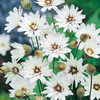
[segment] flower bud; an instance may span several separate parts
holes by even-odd
[[[93,75],[95,73],[96,69],[96,67],[94,65],[90,64],[86,67],[88,68],[86,69],[88,74],[91,75]]]
[[[30,0],[20,0],[20,2],[22,6],[24,9],[28,9],[32,8],[32,1]]]
[[[81,42],[85,42],[88,38],[88,35],[86,34],[81,34],[80,38]]]
[[[32,49],[29,45],[24,44],[23,46],[24,50],[24,56],[25,56],[31,53]]]
[[[79,43],[75,40],[74,40],[70,42],[70,48],[76,48],[78,44]]]
[[[64,71],[66,69],[66,65],[65,64],[61,62],[62,63],[60,63],[57,65],[57,69],[60,71]]]
[[[35,100],[48,100],[43,96],[34,96]]]
[[[85,59],[89,59],[93,57],[88,56],[85,52],[83,52]]]
[[[85,92],[84,88],[80,86],[76,91],[77,96],[80,98],[82,98],[84,96]]]
[[[17,90],[15,93],[15,97],[19,99],[22,98],[26,97],[25,96],[24,92],[20,90]]]
[[[5,66],[1,66],[3,67],[0,67],[0,70],[5,74],[6,74],[11,71],[9,67]]]
[[[40,50],[36,50],[35,53],[36,58],[37,57],[41,57],[43,54],[44,53]]]

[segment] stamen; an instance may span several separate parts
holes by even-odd
[[[70,72],[73,76],[73,74],[77,74],[79,72],[77,68],[72,66],[70,66],[69,74]]]
[[[87,48],[87,52],[90,54],[93,54],[94,52],[91,48]]]

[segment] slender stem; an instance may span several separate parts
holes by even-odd
[[[76,50],[75,57],[73,58],[76,58],[77,53],[79,46],[81,42],[82,41],[80,41]]]
[[[36,35],[36,40],[38,48],[39,50],[39,45],[37,36]]]
[[[53,72],[55,73],[54,69],[55,67],[55,57],[53,60]]]
[[[40,88],[41,88],[39,84],[39,80],[37,80],[38,87],[39,91],[40,96],[41,94],[41,92]]]
[[[92,75],[90,75],[91,80],[90,81],[90,100],[91,100],[91,96],[92,84]]]
[[[24,99],[27,100],[27,98]]]
[[[72,31],[71,34],[71,40],[72,42],[73,33]]]
[[[22,77],[23,79],[24,77],[23,76],[18,73],[17,73],[13,71],[10,72],[14,72],[12,73],[16,74]]]
[[[53,15],[50,9],[50,12],[53,24],[56,32],[57,32],[57,31],[54,20]]]
[[[82,100],[82,98],[79,98],[79,100]]]
[[[30,100],[29,96],[24,93],[28,99],[29,100]],[[27,100],[27,99],[26,98],[26,100]]]
[[[32,8],[30,7],[31,10],[33,14],[35,14]]]
[[[35,51],[34,44],[32,37],[31,38],[32,43],[33,47],[33,51],[34,49]]]

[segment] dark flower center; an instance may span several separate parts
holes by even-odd
[[[79,71],[76,67],[70,66],[69,74],[70,72],[73,76],[73,74],[77,74]]]
[[[36,26],[36,24],[35,23],[31,23],[31,26],[30,24],[31,29],[33,29],[34,30]]]
[[[74,21],[75,21],[74,17],[69,15],[67,19],[66,17],[67,22],[70,23]]]
[[[33,70],[34,70],[34,73],[39,73],[41,70],[42,69],[36,66],[35,67]]]
[[[25,92],[28,90],[24,87],[20,89],[24,92]]]
[[[99,84],[95,84],[94,83],[93,88],[98,91],[100,89],[100,85]]]
[[[61,92],[63,92],[61,91],[65,89],[62,87],[61,86],[58,82],[56,86],[54,86],[54,91]]]
[[[17,67],[13,67],[12,69],[15,74],[19,72],[19,69]]]
[[[51,45],[53,49],[57,50],[56,49],[58,48],[58,44],[57,46],[55,42],[53,45]]]
[[[91,48],[87,48],[87,52],[90,54],[93,54],[94,52]]]

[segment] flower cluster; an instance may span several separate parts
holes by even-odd
[[[16,40],[15,42],[10,44],[10,46],[12,47],[11,52],[10,50],[12,62],[2,63],[2,67],[0,69],[5,75],[6,79],[7,77],[6,84],[8,84],[13,88],[9,90],[10,92],[10,97],[15,97],[19,99],[22,98],[30,100],[30,95],[34,95],[35,100],[66,100],[71,99],[72,95],[75,99],[78,96],[81,100],[83,96],[89,96],[90,100],[94,100],[96,96],[97,100],[98,99],[100,98],[100,76],[99,74],[95,76],[93,75],[96,71],[96,67],[92,64],[88,64],[86,61],[91,58],[96,58],[94,59],[100,58],[99,53],[100,55],[100,42],[99,38],[100,28],[98,29],[97,30],[95,24],[87,25],[83,22],[83,19],[87,16],[83,14],[82,15],[82,10],[78,11],[80,9],[72,4],[70,7],[66,4],[62,9],[58,9],[57,6],[61,4],[65,3],[65,0],[37,0],[37,2],[36,3],[43,7],[40,11],[44,12],[49,9],[51,16],[51,20],[52,20],[51,24],[47,21],[46,15],[40,15],[38,10],[34,14],[34,12],[32,8],[32,1],[30,0],[20,0],[20,2],[23,8],[28,10],[29,9],[32,11],[28,13],[24,13],[20,5],[18,9],[15,7],[12,9],[14,10],[9,12],[9,16],[6,19],[7,23],[5,29],[8,33],[10,32],[15,28],[17,28],[17,31],[25,35],[29,38],[30,38],[31,44],[31,45],[16,43]],[[79,49],[82,52],[83,56],[79,58],[77,58],[78,52]],[[51,9],[55,9],[56,14],[54,17]],[[2,48],[5,47],[5,46],[4,42],[1,42],[0,45]],[[0,52],[1,53],[2,51],[2,55],[5,55],[3,48]],[[73,40],[73,34],[75,34],[76,40]],[[9,51],[10,47],[9,46],[4,49]],[[7,35],[7,39],[5,39],[5,41],[9,41],[9,37]],[[59,29],[63,29],[63,32],[60,32]],[[39,88],[36,92],[34,88]],[[39,96],[37,96],[37,92],[39,93]],[[73,50],[75,50],[74,54]],[[70,36],[71,33],[71,38]]]

